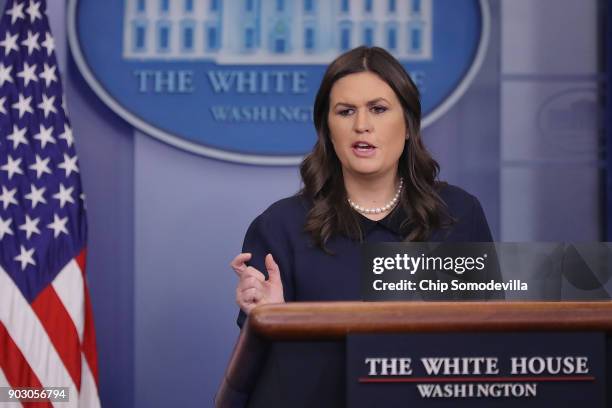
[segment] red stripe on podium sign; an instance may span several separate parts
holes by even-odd
[[[518,376],[516,377],[429,377],[415,377],[393,378],[373,378],[363,377],[359,378],[359,383],[447,383],[478,382],[568,382],[591,381],[595,381],[595,376],[530,376]]]

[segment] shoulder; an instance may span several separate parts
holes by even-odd
[[[297,194],[279,200],[270,205],[264,212],[264,214],[283,214],[304,213],[308,211],[310,205],[308,200],[301,194]]]
[[[294,219],[295,217],[306,216],[310,206],[308,201],[301,195],[297,194],[277,201],[270,205],[258,218],[271,219]]]

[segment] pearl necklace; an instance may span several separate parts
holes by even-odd
[[[398,187],[394,196],[390,202],[385,205],[381,207],[371,208],[365,208],[360,206],[356,204],[348,197],[348,202],[351,207],[355,210],[363,214],[378,214],[382,213],[387,212],[395,207],[399,199],[403,186],[403,180],[404,179],[400,178]]]

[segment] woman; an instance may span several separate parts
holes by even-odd
[[[343,54],[330,64],[324,75],[314,106],[314,122],[318,137],[314,149],[304,160],[300,168],[304,187],[298,194],[275,203],[253,221],[246,235],[242,252],[230,264],[240,278],[236,291],[236,300],[241,309],[237,324],[242,325],[246,316],[258,304],[297,301],[360,300],[360,242],[432,241],[489,242],[491,236],[483,211],[477,199],[459,188],[437,181],[439,168],[422,143],[420,132],[421,110],[418,89],[398,61],[382,48],[362,46]]]

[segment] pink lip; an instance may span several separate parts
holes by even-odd
[[[377,147],[367,142],[363,142],[357,141],[359,142],[355,142],[352,146],[352,150],[355,156],[362,158],[366,158],[371,157],[376,154]],[[358,147],[360,143],[365,143],[369,145],[369,148],[363,149],[365,148],[358,148]]]

